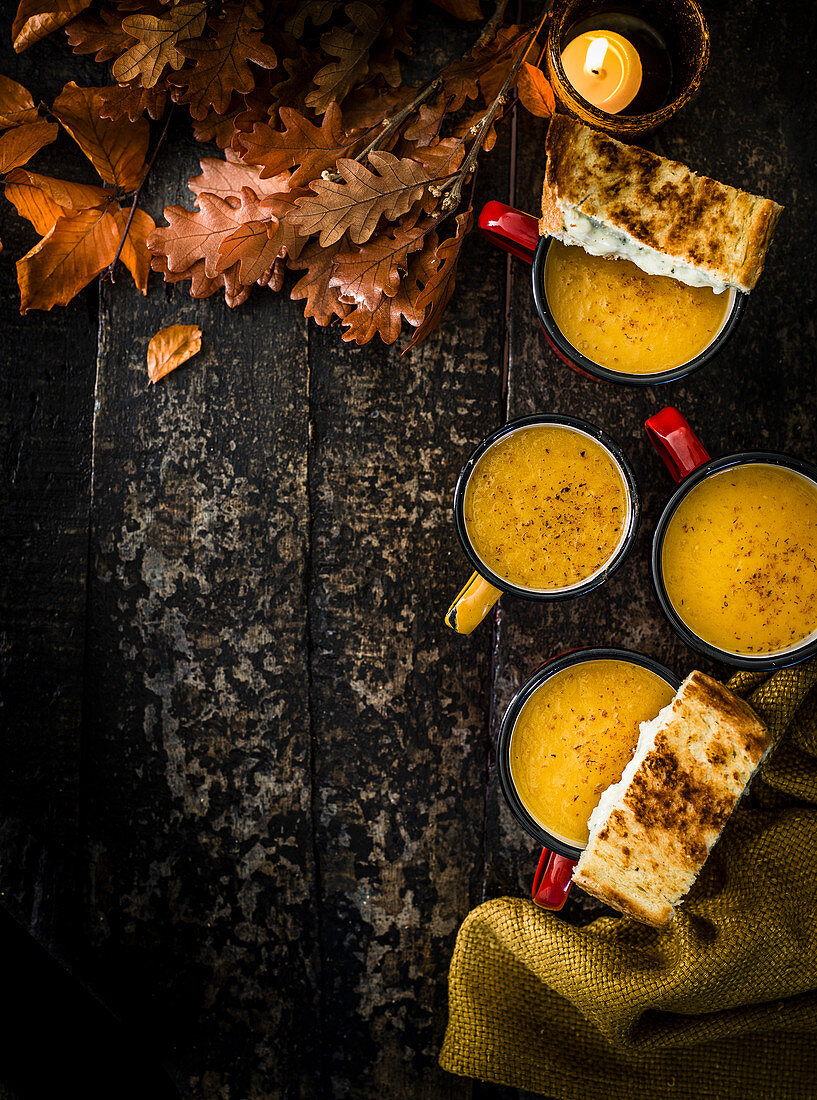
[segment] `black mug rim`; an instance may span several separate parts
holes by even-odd
[[[591,646],[577,649],[555,657],[541,665],[516,692],[510,702],[500,725],[496,748],[500,786],[504,797],[515,819],[525,832],[544,847],[566,858],[578,860],[583,850],[552,835],[530,814],[518,794],[511,774],[510,747],[514,728],[523,707],[534,692],[551,677],[569,667],[594,660],[617,660],[639,665],[657,674],[677,691],[682,679],[655,659],[637,651],[614,647]]]
[[[615,371],[597,364],[578,351],[564,336],[558,326],[547,303],[544,285],[544,267],[548,251],[555,238],[541,237],[535,250],[531,270],[533,297],[539,319],[548,337],[566,359],[583,372],[604,381],[633,386],[657,386],[680,380],[699,370],[714,358],[733,334],[746,308],[748,295],[735,289],[733,304],[719,332],[708,346],[692,359],[678,367],[655,374],[633,374]]]
[[[651,569],[653,585],[660,607],[673,629],[687,645],[713,660],[737,669],[748,670],[773,670],[795,665],[817,654],[817,637],[781,654],[752,656],[735,654],[717,647],[696,635],[681,618],[669,598],[663,578],[662,559],[663,545],[670,522],[682,500],[698,485],[711,475],[736,466],[758,463],[780,466],[807,477],[817,489],[817,466],[795,456],[777,452],[745,451],[712,459],[698,467],[681,481],[664,507],[653,536],[651,554]]]
[[[579,418],[561,414],[532,414],[509,422],[497,429],[478,444],[462,468],[455,485],[453,507],[455,527],[461,545],[473,569],[484,579],[504,593],[518,598],[540,602],[552,602],[580,597],[600,586],[618,569],[632,549],[640,524],[641,506],[637,482],[632,466],[618,443],[597,426]],[[585,433],[604,447],[615,461],[623,477],[630,496],[630,514],[628,527],[618,549],[603,567],[587,580],[569,588],[550,591],[537,591],[518,586],[495,574],[479,557],[472,545],[466,529],[464,510],[465,492],[469,478],[482,455],[501,438],[524,426],[550,424],[571,428]]]

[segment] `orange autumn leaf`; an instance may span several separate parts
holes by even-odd
[[[517,89],[520,101],[529,112],[538,117],[549,118],[555,112],[555,97],[550,85],[541,69],[524,61],[519,71],[517,78]]]
[[[0,74],[0,129],[19,126],[25,123],[35,122],[39,120],[38,112],[31,95],[25,87],[8,77]]]
[[[154,220],[144,211],[136,208],[121,251],[120,258],[131,274],[137,287],[143,295],[147,295],[147,290],[151,256],[147,246],[147,238],[155,228]],[[117,207],[114,213],[121,239],[126,227],[130,212]]]
[[[147,363],[150,382],[154,384],[200,351],[201,347],[202,331],[197,325],[172,325],[159,331],[151,338],[147,353]]]
[[[119,83],[126,83],[139,77],[144,88],[152,88],[162,76],[169,65],[172,70],[179,70],[187,59],[175,48],[178,43],[198,37],[204,30],[207,18],[206,0],[189,0],[178,4],[161,16],[140,13],[129,16],[122,21],[122,28],[136,41],[113,65],[112,74]]]
[[[263,177],[276,176],[286,170],[297,167],[292,176],[293,185],[307,183],[319,177],[324,170],[333,169],[339,157],[350,154],[359,137],[354,131],[345,132],[343,125],[341,111],[337,103],[331,103],[327,109],[320,127],[316,126],[296,110],[288,107],[281,107],[278,112],[285,131],[274,130],[268,123],[260,122],[254,125],[251,133],[242,134],[240,140],[244,150],[243,160],[259,165]]]
[[[133,122],[123,117],[115,121],[101,117],[101,88],[79,88],[75,82],[69,82],[54,102],[53,113],[90,160],[104,181],[127,190],[133,190],[141,181],[146,169],[146,158],[149,136],[149,124],[143,117]]]
[[[422,289],[417,296],[415,304],[420,311],[426,311],[423,320],[404,353],[423,341],[440,323],[444,311],[454,291],[456,271],[463,242],[471,227],[474,212],[470,208],[455,217],[455,235],[446,239],[435,248],[434,258],[438,263]]]
[[[116,220],[110,212],[98,210],[83,211],[72,217],[60,218],[44,238],[17,263],[18,282],[21,292],[21,313],[34,308],[48,310],[55,305],[65,305],[113,260],[120,238]]]
[[[101,206],[112,200],[113,194],[100,187],[59,180],[37,174],[22,168],[16,168],[5,177],[5,196],[15,207],[19,215],[30,221],[41,237],[48,233],[60,217],[70,216],[83,210]]]
[[[64,25],[87,8],[93,0],[21,0],[12,27],[12,39],[14,50],[18,53],[22,52],[38,41]]]
[[[8,131],[0,137],[0,172],[4,173],[25,164],[42,148],[56,139],[58,132],[56,124],[43,121],[26,123]]]

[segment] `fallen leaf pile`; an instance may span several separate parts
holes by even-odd
[[[319,325],[340,324],[344,340],[364,344],[376,335],[389,344],[398,338],[405,322],[415,330],[411,347],[436,328],[454,289],[460,250],[474,219],[469,198],[479,155],[497,140],[495,125],[516,99],[541,118],[553,113],[553,94],[534,63],[536,26],[501,25],[501,3],[468,53],[446,65],[422,87],[404,84],[402,66],[413,49],[412,31],[421,17],[412,0],[35,0],[22,0],[12,29],[15,50],[21,51],[63,26],[72,50],[110,67],[111,84],[94,89],[68,83],[48,111],[16,82],[0,76],[0,161],[7,197],[43,238],[17,263],[22,311],[66,303],[94,277],[121,259],[144,294],[151,266],[169,282],[189,282],[192,297],[203,298],[222,290],[230,307],[244,302],[255,286],[280,291],[285,287]],[[201,159],[201,174],[191,178],[192,205],[167,207],[159,229],[137,203],[149,165],[150,125],[176,106],[188,110],[196,139],[217,144],[223,154]],[[54,141],[61,127],[76,142],[99,176],[99,185],[68,183],[23,168],[42,147]],[[439,7],[463,21],[484,19],[479,0],[432,0]],[[168,130],[152,141],[152,157]],[[168,371],[152,366],[152,381]]]

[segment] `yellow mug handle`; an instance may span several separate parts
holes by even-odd
[[[475,571],[452,603],[445,616],[445,622],[452,629],[461,634],[470,634],[482,621],[501,596],[503,591],[493,585]]]

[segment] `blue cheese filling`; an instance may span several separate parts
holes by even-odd
[[[578,245],[591,255],[602,256],[629,260],[648,274],[668,276],[692,287],[710,287],[717,295],[727,289],[727,284],[704,268],[694,267],[682,260],[668,256],[638,242],[630,236],[580,212],[575,206],[558,204],[564,220],[564,229],[552,235],[567,245]]]

